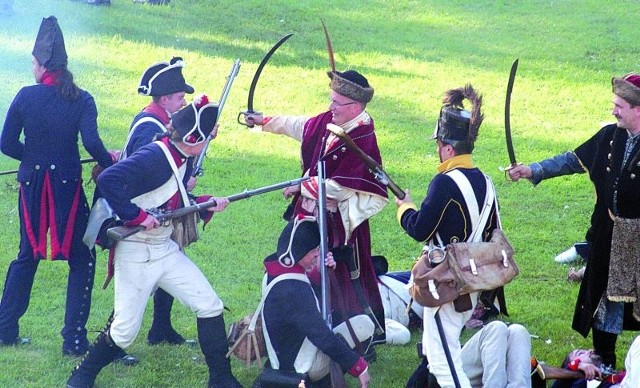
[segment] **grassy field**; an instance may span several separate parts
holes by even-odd
[[[571,149],[587,139],[606,121],[611,121],[611,77],[640,70],[637,22],[638,2],[633,0],[606,2],[595,0],[524,1],[330,0],[214,1],[174,0],[165,8],[136,4],[129,0],[112,0],[112,7],[92,7],[79,0],[15,0],[16,15],[0,19],[0,76],[4,85],[0,92],[0,117],[5,117],[6,109],[20,87],[33,83],[30,54],[41,18],[56,14],[65,36],[71,69],[79,85],[93,94],[98,106],[100,131],[108,149],[120,149],[132,118],[149,100],[136,94],[137,83],[146,66],[178,54],[186,59],[185,77],[196,89],[217,99],[235,58],[243,62],[222,115],[220,136],[211,144],[197,191],[221,196],[298,177],[299,171],[299,144],[282,137],[250,131],[236,123],[236,113],[246,109],[246,98],[251,79],[263,55],[284,33],[295,33],[265,67],[256,92],[255,108],[266,113],[315,114],[328,108],[328,62],[320,20],[324,18],[332,37],[338,69],[355,68],[367,76],[376,93],[367,110],[374,116],[385,168],[401,187],[410,188],[415,201],[422,199],[438,162],[434,144],[430,141],[444,90],[470,83],[484,94],[484,120],[474,154],[476,163],[495,180],[505,230],[515,248],[521,274],[506,290],[511,322],[523,323],[533,335],[533,354],[550,364],[559,364],[566,353],[576,347],[589,347],[591,342],[569,328],[578,286],[565,280],[568,267],[556,264],[552,257],[584,237],[595,196],[587,175],[558,178],[535,187],[526,182],[507,182],[501,169],[509,164],[504,142],[503,107],[509,70],[514,58],[521,60],[511,103],[513,135],[518,160],[527,163]],[[263,258],[274,251],[286,202],[277,192],[234,203],[211,224],[188,253],[208,277],[229,308],[227,323],[252,312],[258,302]],[[60,332],[64,311],[67,265],[61,262],[42,262],[38,272],[29,310],[21,321],[21,335],[32,337],[30,346],[0,349],[0,387],[62,387],[77,359],[62,357]],[[137,340],[128,350],[143,360],[138,367],[108,366],[96,380],[99,387],[195,387],[206,385],[206,367],[198,347],[151,347],[146,344],[149,315]],[[371,221],[373,253],[385,255],[393,271],[408,270],[421,245],[403,234],[395,219],[395,207],[392,203]],[[420,333],[414,332],[412,344],[403,347],[381,346],[371,369],[373,387],[402,387],[418,362],[414,349]],[[0,185],[2,226],[0,230],[0,282],[18,249],[17,185],[12,176],[3,176]],[[112,308],[113,291],[100,289],[105,272],[106,252],[100,252],[89,330],[101,330]],[[174,326],[189,338],[196,338],[195,320],[188,310],[178,304],[174,309]],[[233,361],[234,372],[247,387],[259,371]],[[619,366],[634,333],[625,333],[619,340],[618,362]],[[17,169],[18,162],[2,155],[0,170]]]

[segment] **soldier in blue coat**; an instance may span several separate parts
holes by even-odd
[[[63,341],[62,352],[69,355],[83,355],[88,349],[86,323],[89,315],[95,270],[95,254],[81,242],[88,221],[89,209],[82,183],[82,172],[78,144],[79,136],[86,150],[104,169],[113,164],[112,158],[100,139],[97,128],[97,110],[93,97],[74,83],[72,74],[67,68],[67,57],[62,33],[55,17],[51,16],[42,21],[32,54],[33,70],[36,84],[22,88],[9,107],[0,141],[1,152],[21,162],[17,176],[19,184],[18,206],[20,221],[20,245],[17,257],[9,266],[0,303],[0,345],[12,345],[20,342],[18,321],[27,311],[35,274],[41,259],[67,260],[69,267],[65,320],[62,332]]]
[[[193,87],[187,84],[182,73],[184,63],[181,57],[174,57],[168,62],[157,63],[146,69],[141,78],[138,88],[138,94],[152,97],[152,101],[140,112],[134,117],[127,139],[123,148],[121,160],[132,154],[141,147],[151,142],[161,135],[166,132],[166,126],[170,123],[171,116],[186,105],[185,93],[191,94],[195,91]],[[185,339],[171,325],[171,311],[174,298],[161,288],[158,288],[154,294],[154,311],[152,324],[147,337],[148,341],[151,345],[165,343],[177,345],[185,343]],[[195,184],[195,178],[191,178],[192,165],[191,160],[187,164],[188,170],[185,174],[185,183],[189,191]]]

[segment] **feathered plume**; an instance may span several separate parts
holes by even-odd
[[[321,19],[321,21],[323,28],[326,40],[327,50],[328,50],[329,62],[331,72],[335,72],[336,71],[335,66],[334,54],[331,41],[329,35],[327,28],[324,22],[325,21]]]
[[[464,87],[448,90],[443,99],[443,104],[451,106],[460,109],[464,109],[463,100],[466,99],[470,101],[472,105],[469,127],[469,140],[474,143],[477,137],[479,128],[484,118],[484,116],[481,111],[482,101],[482,95],[477,94],[474,88],[469,83]]]

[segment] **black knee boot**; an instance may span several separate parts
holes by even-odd
[[[226,356],[228,349],[224,320],[222,315],[211,318],[197,318],[198,339],[207,364],[209,368],[209,377],[208,388],[243,388],[233,375],[231,369],[230,360]]]
[[[594,328],[592,331],[592,336],[594,349],[595,353],[599,355],[602,359],[602,365],[610,365],[614,370],[616,367],[616,355],[615,348],[618,335],[598,330]]]
[[[73,370],[67,382],[67,388],[89,388],[93,387],[95,379],[100,371],[114,360],[114,358],[122,349],[114,343],[109,334],[109,329],[112,319],[111,318],[104,330],[97,338],[91,346],[79,365]]]
[[[166,343],[174,345],[179,345],[185,343],[184,337],[177,332],[176,332],[171,323],[171,311],[174,299],[172,296],[165,291],[159,288],[154,292],[154,311],[152,324],[148,334],[148,340],[149,344],[154,345],[162,343]]]

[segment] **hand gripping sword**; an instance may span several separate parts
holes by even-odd
[[[247,124],[241,121],[240,118],[255,113],[253,104],[254,94],[258,80],[264,67],[270,58],[277,49],[288,39],[294,34],[292,33],[282,37],[267,53],[263,58],[256,71],[252,80],[249,91],[248,98],[247,106],[247,110],[239,113],[237,119],[238,123],[247,127],[252,128],[255,126],[252,124]]]

